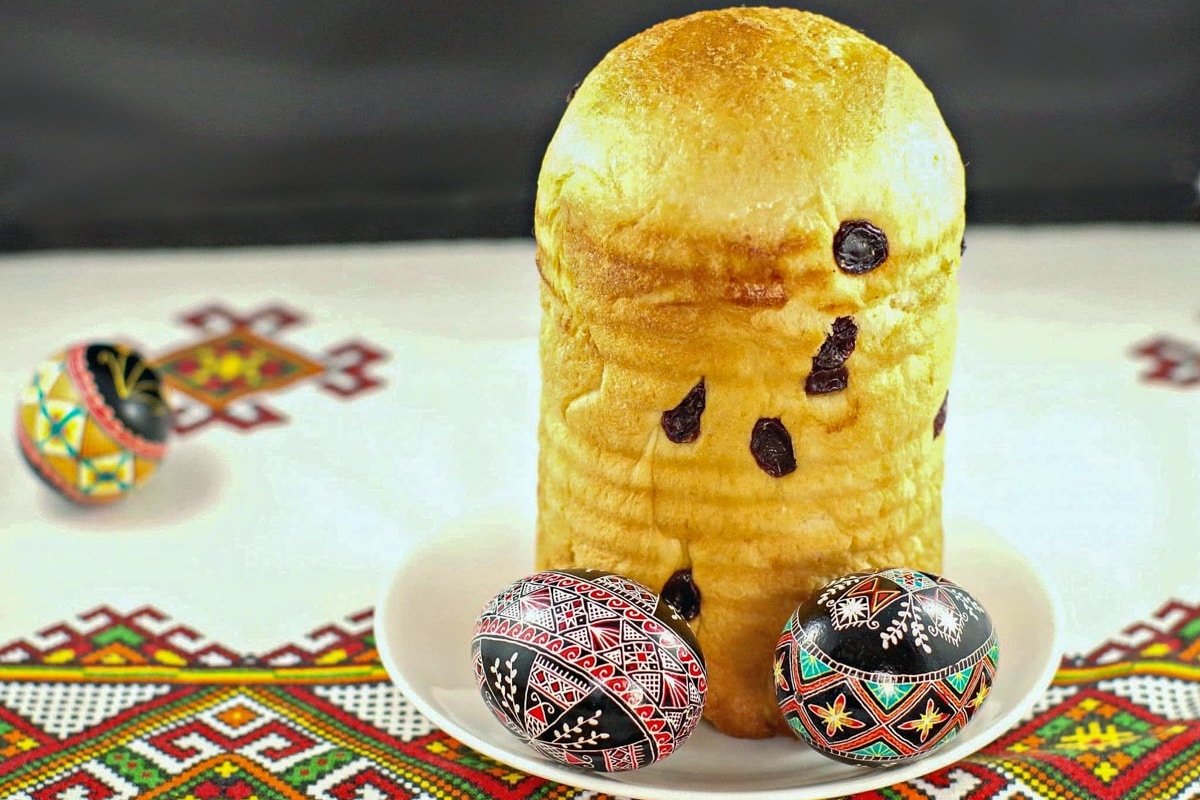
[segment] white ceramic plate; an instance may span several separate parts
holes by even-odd
[[[766,799],[809,800],[880,788],[934,771],[966,756],[994,740],[1024,715],[1050,682],[1059,661],[1057,602],[1037,570],[1002,537],[975,522],[960,519],[947,525],[944,575],[970,590],[990,612],[1001,643],[1000,668],[988,703],[953,741],[925,759],[884,769],[843,764],[826,759],[796,740],[780,737],[768,740],[742,740],[726,737],[704,723],[681,749],[663,762],[637,771],[610,774],[578,771],[544,760],[506,731],[484,706],[473,679],[469,655],[474,620],[486,601],[510,582],[533,571],[533,534],[529,520],[494,518],[463,524],[430,538],[410,552],[380,596],[374,620],[378,650],[389,675],[408,698],[443,730],[479,751],[526,772],[580,788],[650,800],[748,797]]]

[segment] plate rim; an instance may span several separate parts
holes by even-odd
[[[469,729],[452,723],[430,705],[402,671],[396,668],[384,627],[388,601],[404,573],[427,552],[448,546],[445,539],[464,539],[464,530],[475,530],[489,521],[499,520],[528,526],[529,522],[520,515],[470,515],[421,538],[406,549],[377,594],[372,626],[377,651],[388,678],[435,727],[488,757],[539,778],[580,789],[627,797],[635,794],[641,800],[688,800],[698,798],[716,800],[745,797],[757,800],[815,800],[882,788],[926,775],[965,758],[999,738],[1035,704],[1049,686],[1062,661],[1062,601],[1043,570],[1018,547],[992,527],[972,517],[956,516],[943,525],[948,531],[964,525],[975,528],[974,537],[1002,543],[1035,579],[1047,601],[1045,608],[1051,633],[1047,657],[1034,682],[1035,689],[990,723],[978,737],[979,746],[948,760],[945,754],[955,752],[951,747],[919,760],[884,769],[864,770],[859,776],[800,786],[737,790],[704,790],[647,785],[607,777],[607,773],[577,771],[540,758],[534,752],[515,758],[507,751],[501,751]],[[895,779],[880,782],[884,775]]]

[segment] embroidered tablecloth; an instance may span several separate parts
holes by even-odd
[[[90,800],[171,798],[201,800],[351,800],[355,798],[591,798],[594,794],[529,776],[475,752],[430,725],[389,681],[375,652],[369,610],[318,629],[305,639],[255,655],[237,652],[149,607],[124,614],[101,608],[0,647],[0,800]],[[896,800],[968,798],[1175,798],[1200,793],[1200,606],[1170,602],[1154,616],[1082,656],[1064,659],[1051,687],[1025,720],[969,758],[925,777],[857,797]]]

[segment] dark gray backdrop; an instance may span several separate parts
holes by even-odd
[[[603,2],[386,2],[290,0],[228,2],[0,0],[0,248],[222,244],[529,235],[533,187],[539,162],[570,89],[611,46],[654,21],[722,3],[614,0]],[[1196,220],[1200,149],[1200,3],[1190,0],[1126,3],[938,0],[924,3],[815,0],[805,6],[857,27],[907,58],[934,92],[967,161],[971,221]]]

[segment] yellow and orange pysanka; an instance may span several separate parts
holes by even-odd
[[[15,432],[22,454],[40,478],[71,501],[92,504],[116,501],[146,481],[157,469],[166,452],[165,441],[152,441],[132,430],[100,390],[94,370],[109,370],[114,397],[143,405],[149,414],[170,416],[158,375],[133,351],[121,345],[109,346],[89,365],[89,344],[75,346],[41,363],[19,397]]]

